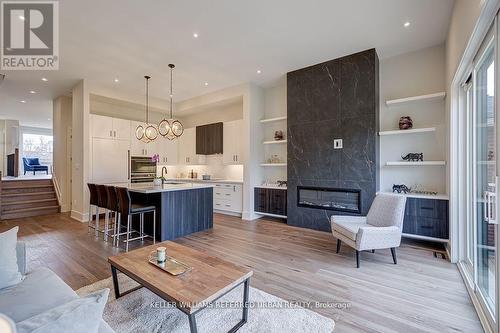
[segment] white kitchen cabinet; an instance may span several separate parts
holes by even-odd
[[[189,129],[185,129],[183,134],[176,140],[179,140],[178,145],[178,164],[187,165],[198,165],[206,163],[206,157],[203,155],[196,155],[196,128],[190,128]]]
[[[218,211],[225,212],[235,213],[242,214],[242,184],[220,183],[216,183],[213,190],[213,200],[214,204],[213,208]]]
[[[241,140],[243,128],[243,120],[237,120],[235,121],[225,122],[223,125],[223,164],[243,164],[242,151],[242,140]]]
[[[95,183],[114,183],[127,182],[129,174],[129,161],[128,157],[129,145],[128,141],[111,139],[93,138],[92,141],[92,181]]]
[[[155,141],[149,143],[145,143],[141,141],[137,140],[136,136],[135,131],[138,125],[142,125],[144,123],[133,121],[130,124],[129,136],[130,140],[130,152],[131,156],[152,156],[156,149],[155,145]],[[161,138],[157,138],[158,141]]]
[[[111,139],[129,141],[130,139],[129,132],[130,134],[130,127],[131,125],[129,120],[115,118],[104,116],[92,114],[90,116],[92,137],[95,138]]]
[[[159,154],[160,159],[157,165],[176,165],[178,158],[178,139],[170,140],[162,137],[158,140],[157,138],[156,149],[156,153]]]

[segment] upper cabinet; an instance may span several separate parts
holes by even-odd
[[[90,117],[92,132],[92,137],[95,138],[111,139],[122,140],[130,140],[130,132],[131,122],[127,120],[92,114],[91,113]]]
[[[143,123],[135,121],[131,121],[130,124],[129,136],[130,140],[130,155],[133,156],[152,156],[154,149],[154,147],[152,147],[152,143],[147,144],[141,141],[137,140],[135,133],[136,127],[143,124]]]
[[[204,155],[196,154],[196,128],[188,128],[190,129],[185,129],[183,134],[178,138],[178,163],[181,164],[193,165],[204,164],[206,163],[206,159]]]
[[[223,133],[224,138],[223,143],[223,160],[224,164],[242,164],[243,162],[242,154],[243,148],[241,136],[242,136],[243,124],[242,120],[224,122]]]
[[[206,125],[198,126],[196,128],[196,154],[203,155],[223,154],[223,123],[219,122]]]
[[[160,136],[156,141],[155,139],[154,153],[159,154],[159,160],[158,165],[173,165],[177,164],[178,158],[178,145],[179,139],[169,140]]]

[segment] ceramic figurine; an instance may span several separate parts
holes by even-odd
[[[277,141],[283,140],[284,137],[283,132],[284,131],[279,130],[277,131],[275,131],[274,138]]]
[[[413,126],[413,121],[411,117],[409,116],[401,116],[399,120],[399,128],[400,130],[404,130],[411,129]]]
[[[405,156],[401,156],[402,160],[407,161],[413,161],[411,162],[418,161],[423,161],[423,153],[409,153]]]

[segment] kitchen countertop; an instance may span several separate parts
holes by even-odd
[[[259,188],[274,189],[287,190],[287,187],[286,186],[270,185],[257,185],[259,186],[254,186],[255,188]]]
[[[237,184],[243,184],[243,180],[237,180],[219,179],[215,179],[205,180],[201,179],[181,178],[168,178],[167,181],[176,181],[185,182],[204,183],[218,183]]]
[[[159,186],[154,186],[153,183],[123,183],[121,184],[113,184],[114,186],[118,186],[127,187],[131,193],[132,192],[147,194],[174,191],[188,190],[204,188],[210,188],[214,186],[209,184],[187,183],[170,184],[166,184]]]

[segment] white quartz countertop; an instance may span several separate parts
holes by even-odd
[[[214,186],[210,184],[190,183],[166,184],[160,186],[156,186],[151,183],[123,183],[121,184],[112,184],[115,186],[119,186],[126,187],[132,192],[147,194],[174,191],[191,190],[193,189],[210,188]]]
[[[236,184],[243,184],[243,180],[237,180],[219,179],[215,179],[205,180],[201,179],[181,178],[170,178],[166,180],[169,181],[175,181],[184,182],[203,183],[217,183]]]
[[[259,185],[254,187],[257,188],[261,188],[274,189],[287,190],[287,187],[285,186],[280,186],[272,184],[267,184],[269,185]]]

